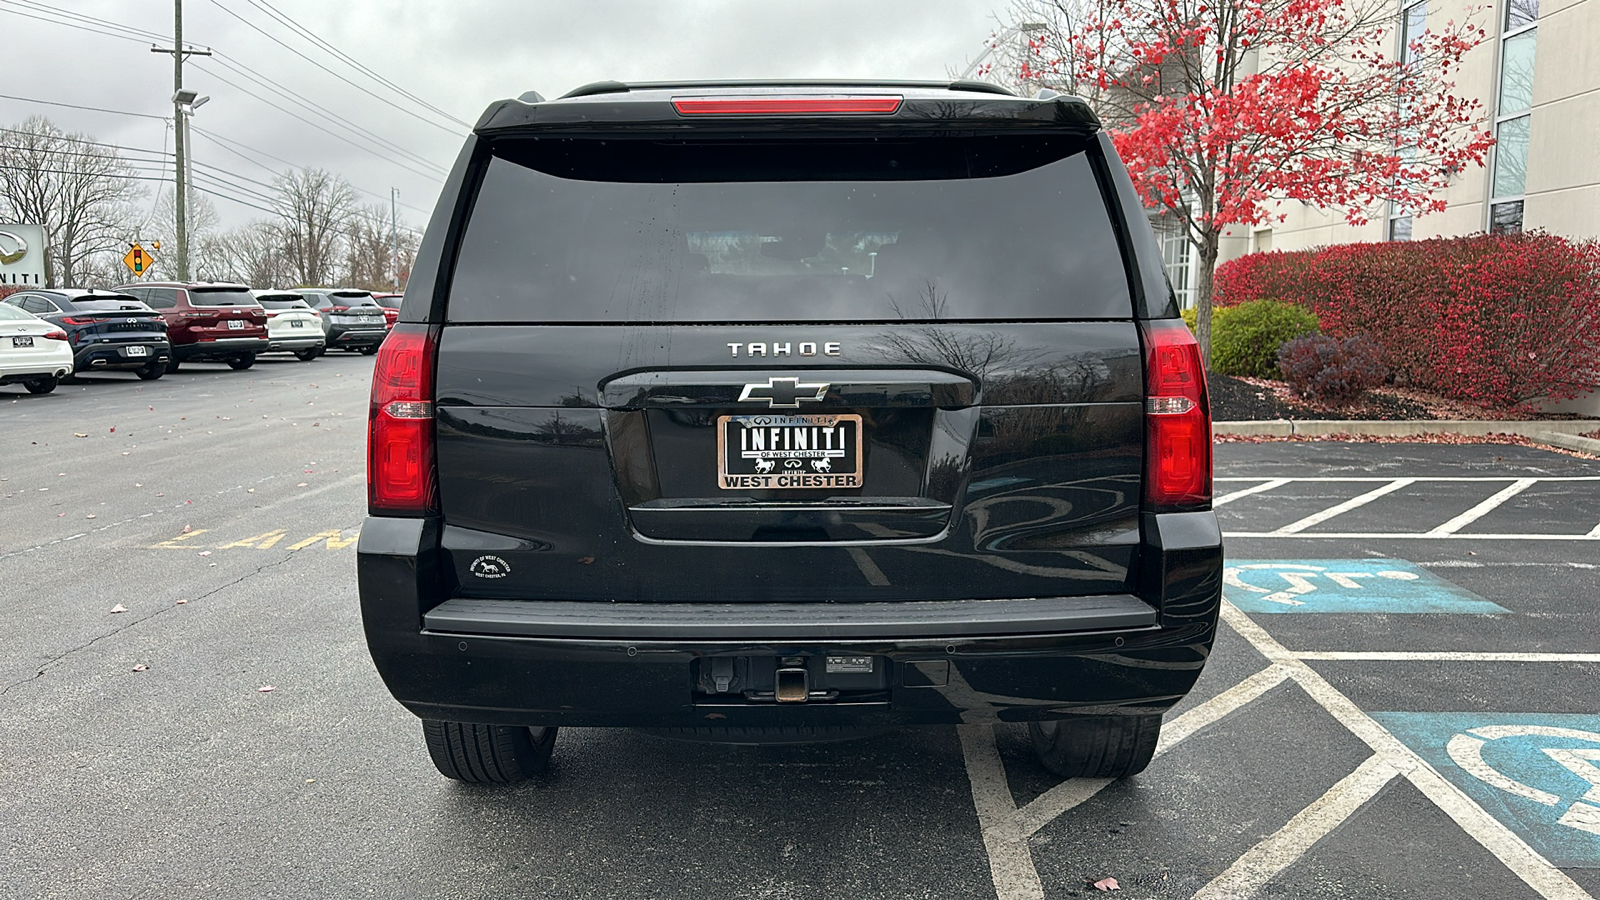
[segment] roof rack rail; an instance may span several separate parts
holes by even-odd
[[[611,93],[625,93],[630,91],[629,85],[616,81],[600,81],[583,85],[568,92],[557,99],[565,99]]]
[[[991,83],[971,80],[956,80],[948,84],[948,89],[953,90],[997,94],[1007,96],[1017,96],[1013,92],[1003,86]]]

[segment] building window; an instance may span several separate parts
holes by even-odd
[[[1496,95],[1495,144],[1491,180],[1491,202],[1489,206],[1489,231],[1499,234],[1522,232],[1527,158],[1529,149],[1539,0],[1506,0],[1502,25],[1499,82]]]
[[[1191,246],[1181,225],[1178,229],[1166,228],[1158,232],[1161,239],[1163,263],[1170,283],[1177,298],[1180,308],[1187,309],[1194,305],[1191,275]]]
[[[1407,65],[1414,63],[1418,54],[1415,44],[1422,36],[1426,29],[1426,0],[1402,4],[1399,57]],[[1385,239],[1391,241],[1407,241],[1412,239],[1413,217],[1410,211],[1392,201],[1388,207],[1387,223]],[[1403,147],[1400,153],[1408,162],[1415,158],[1415,148]]]

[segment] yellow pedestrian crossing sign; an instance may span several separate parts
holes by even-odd
[[[136,276],[143,276],[153,263],[151,255],[138,243],[134,243],[123,259],[124,264]]]

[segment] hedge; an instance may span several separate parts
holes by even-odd
[[[1600,387],[1600,243],[1536,233],[1333,246],[1311,251],[1252,254],[1219,266],[1215,280],[1217,304],[1223,308],[1265,296],[1295,303],[1315,312],[1323,332],[1341,338],[1367,334],[1380,345],[1397,381],[1439,394],[1496,406],[1517,406],[1536,400],[1573,398]]]

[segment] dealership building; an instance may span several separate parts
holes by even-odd
[[[1394,206],[1375,211],[1367,225],[1347,225],[1343,214],[1288,201],[1279,207],[1284,221],[1232,229],[1221,245],[1221,260],[1263,250],[1297,250],[1334,244],[1466,235],[1490,231],[1542,231],[1577,238],[1600,238],[1600,0],[1498,0],[1486,6],[1471,0],[1398,0],[1396,52],[1433,23],[1470,19],[1488,32],[1484,41],[1467,53],[1455,80],[1458,94],[1478,100],[1497,141],[1483,165],[1456,174],[1441,198],[1448,204],[1444,211],[1418,215]],[[1169,274],[1182,300],[1188,301],[1195,283],[1191,251],[1180,230],[1161,229]]]

